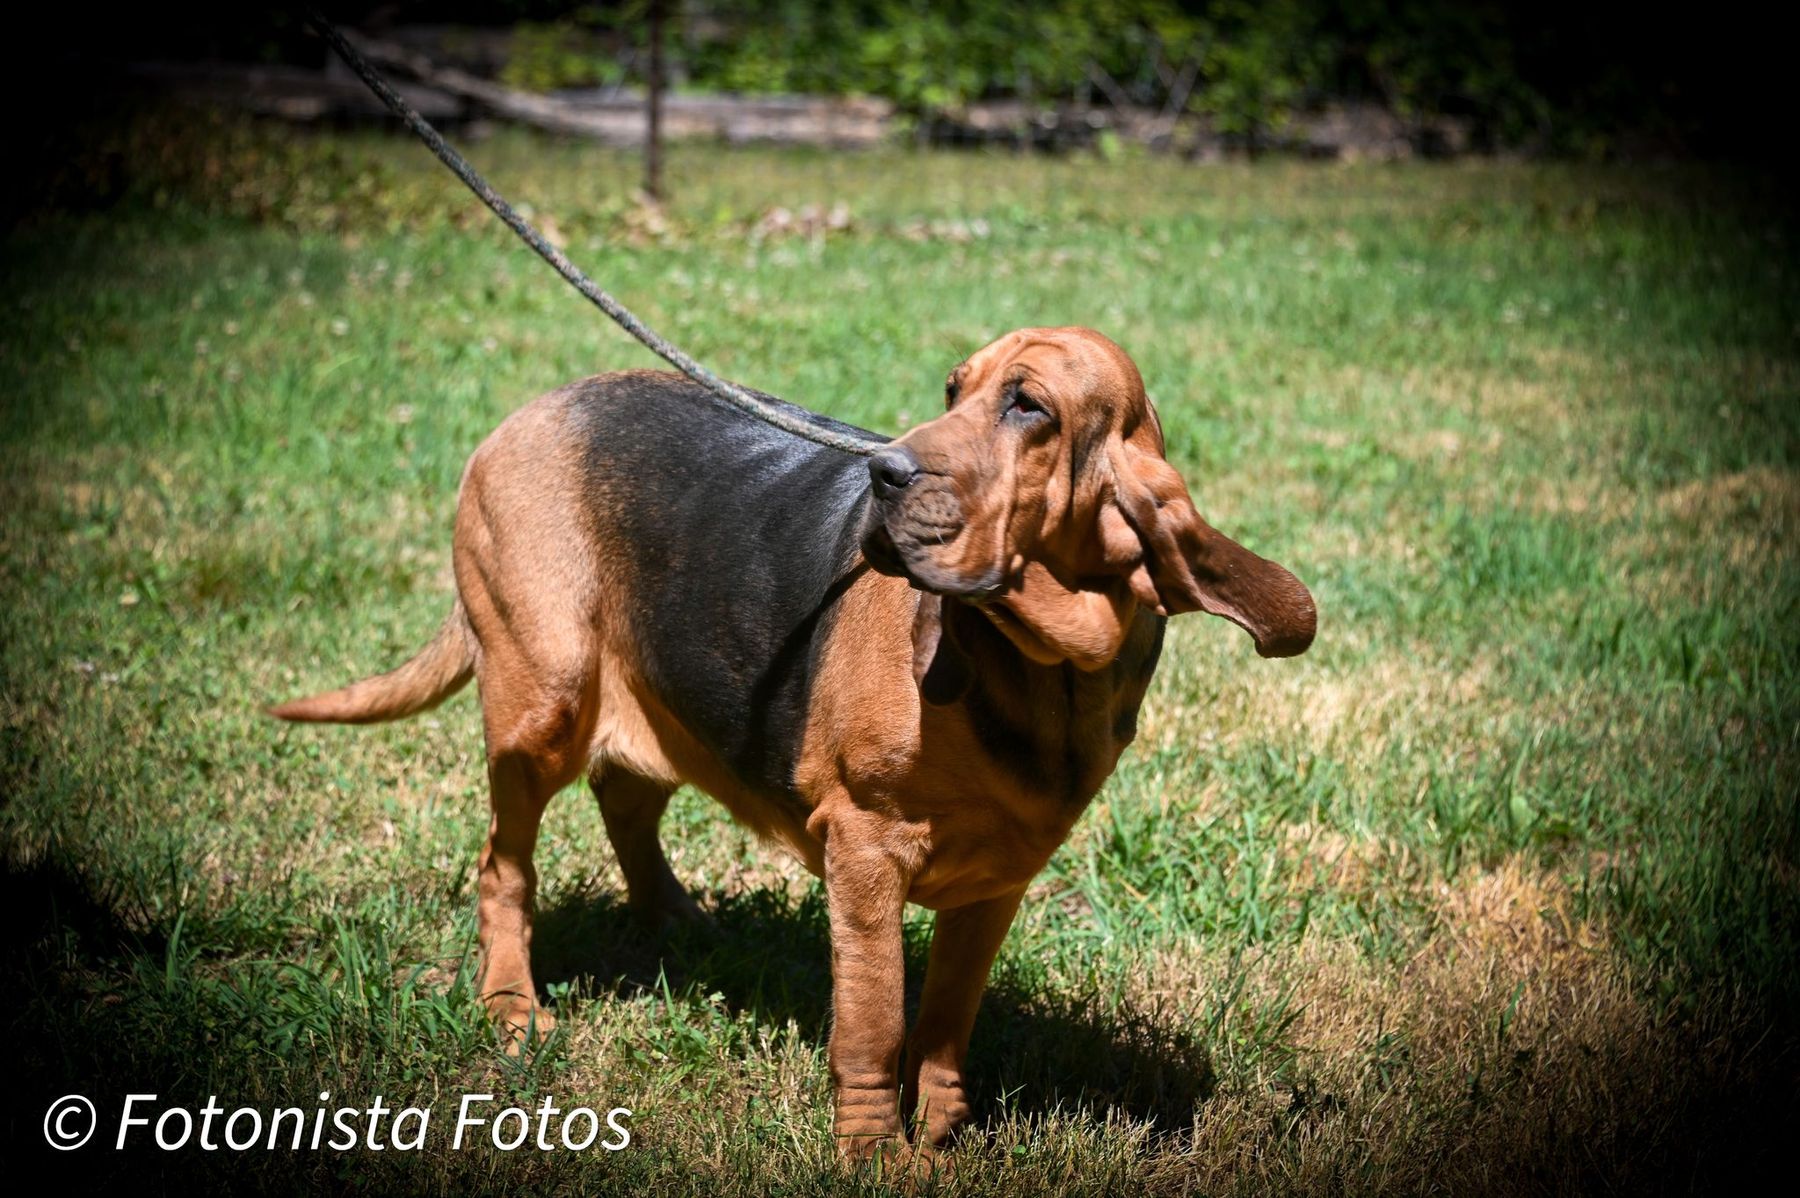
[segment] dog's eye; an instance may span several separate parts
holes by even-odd
[[[1021,388],[1015,386],[1010,391],[1007,405],[1003,413],[1003,418],[1017,422],[1029,422],[1033,423],[1050,418],[1050,412],[1046,407],[1034,399]]]

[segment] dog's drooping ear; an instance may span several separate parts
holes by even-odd
[[[924,701],[935,706],[944,706],[955,702],[963,695],[972,679],[970,664],[952,632],[945,628],[944,609],[945,599],[937,593],[920,591],[913,627],[913,675]]]
[[[1305,652],[1316,632],[1316,608],[1308,589],[1287,569],[1261,558],[1212,528],[1200,517],[1179,474],[1159,454],[1121,440],[1111,450],[1113,500],[1100,508],[1100,532],[1107,565],[1126,576],[1136,599],[1165,616],[1199,610],[1228,619],[1250,633],[1261,657],[1289,657]]]

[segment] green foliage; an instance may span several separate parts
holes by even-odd
[[[921,6],[902,0],[871,0],[831,5],[811,0],[758,0],[733,9],[730,35],[694,45],[689,66],[698,83],[734,90],[858,93],[884,96],[913,111],[947,110],[994,93],[1009,93],[1055,101],[1088,82],[1092,63],[1122,78],[1135,79],[1146,67],[1154,44],[1177,62],[1197,47],[1202,26],[1169,0],[1060,0],[1029,7],[975,0]]]
[[[733,90],[861,93],[888,97],[910,113],[930,114],[999,95],[1054,105],[1085,95],[1105,104],[1113,83],[1135,103],[1197,112],[1254,146],[1298,109],[1336,100],[1367,100],[1416,122],[1447,113],[1470,120],[1480,145],[1525,145],[1545,151],[1605,152],[1624,133],[1701,137],[1700,122],[1722,105],[1709,96],[1731,94],[1712,74],[1742,72],[1719,61],[1718,46],[1681,44],[1674,26],[1642,22],[1634,12],[1493,2],[1447,5],[1420,0],[1054,0],[1032,6],[993,0],[922,4],[905,0],[747,0],[708,13],[717,35],[689,37],[682,50],[695,85]]]
[[[1208,115],[1222,132],[1251,139],[1278,129],[1297,106],[1322,99],[1329,73],[1345,55],[1363,53],[1407,62],[1403,102],[1429,107],[1428,81],[1416,72],[1440,69],[1435,60],[1415,64],[1412,55],[1430,48],[1395,37],[1367,43],[1387,27],[1352,22],[1342,35],[1327,27],[1336,7],[1300,0],[1255,4],[1232,0],[1189,6],[1170,0],[1060,0],[1028,7],[985,0],[922,6],[894,0],[825,5],[812,0],[765,0],[734,14],[730,36],[698,43],[691,52],[691,73],[700,84],[747,91],[858,92],[886,96],[913,113],[952,110],[980,98],[1006,94],[1053,104],[1086,93],[1104,104],[1116,88],[1138,103],[1181,106]]]
[[[626,73],[616,54],[582,21],[570,19],[543,23],[521,23],[513,28],[510,56],[499,78],[511,87],[543,92],[566,88],[589,87],[619,83]]]
[[[1252,138],[1267,129],[1278,130],[1297,105],[1308,99],[1308,80],[1314,77],[1327,49],[1316,41],[1306,4],[1288,0],[1259,4],[1243,0],[1222,0],[1203,28],[1206,49],[1201,86],[1189,106],[1211,116],[1221,132]]]

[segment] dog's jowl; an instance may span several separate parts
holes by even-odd
[[[699,913],[662,852],[657,827],[672,790],[691,782],[824,879],[831,922],[834,1018],[829,1050],[840,1147],[857,1156],[891,1145],[932,1152],[969,1116],[962,1066],[989,968],[1025,892],[1131,741],[1169,615],[1204,610],[1242,626],[1265,657],[1302,653],[1314,635],[1315,607],[1298,579],[1210,528],[1165,457],[1161,429],[1134,364],[1111,340],[1083,329],[1030,329],[1003,336],[950,373],[944,414],[889,444],[869,433],[870,457],[819,446],[765,425],[677,375],[637,371],[590,378],[544,396],[509,417],[475,452],[464,473],[454,529],[455,604],[435,640],[398,670],[274,709],[289,720],[369,722],[417,714],[477,678],[485,728],[493,820],[478,872],[482,994],[494,1017],[520,1037],[548,1026],[530,971],[535,845],[548,798],[584,774],[596,794],[636,912],[652,922]],[[918,1017],[909,1037],[903,1023],[902,909],[908,900],[938,911]]]

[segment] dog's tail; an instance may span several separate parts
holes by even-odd
[[[355,724],[380,722],[403,718],[431,709],[462,688],[472,676],[475,658],[473,637],[462,604],[458,601],[433,640],[410,660],[390,672],[360,680],[340,689],[270,707],[268,714],[289,721]]]

